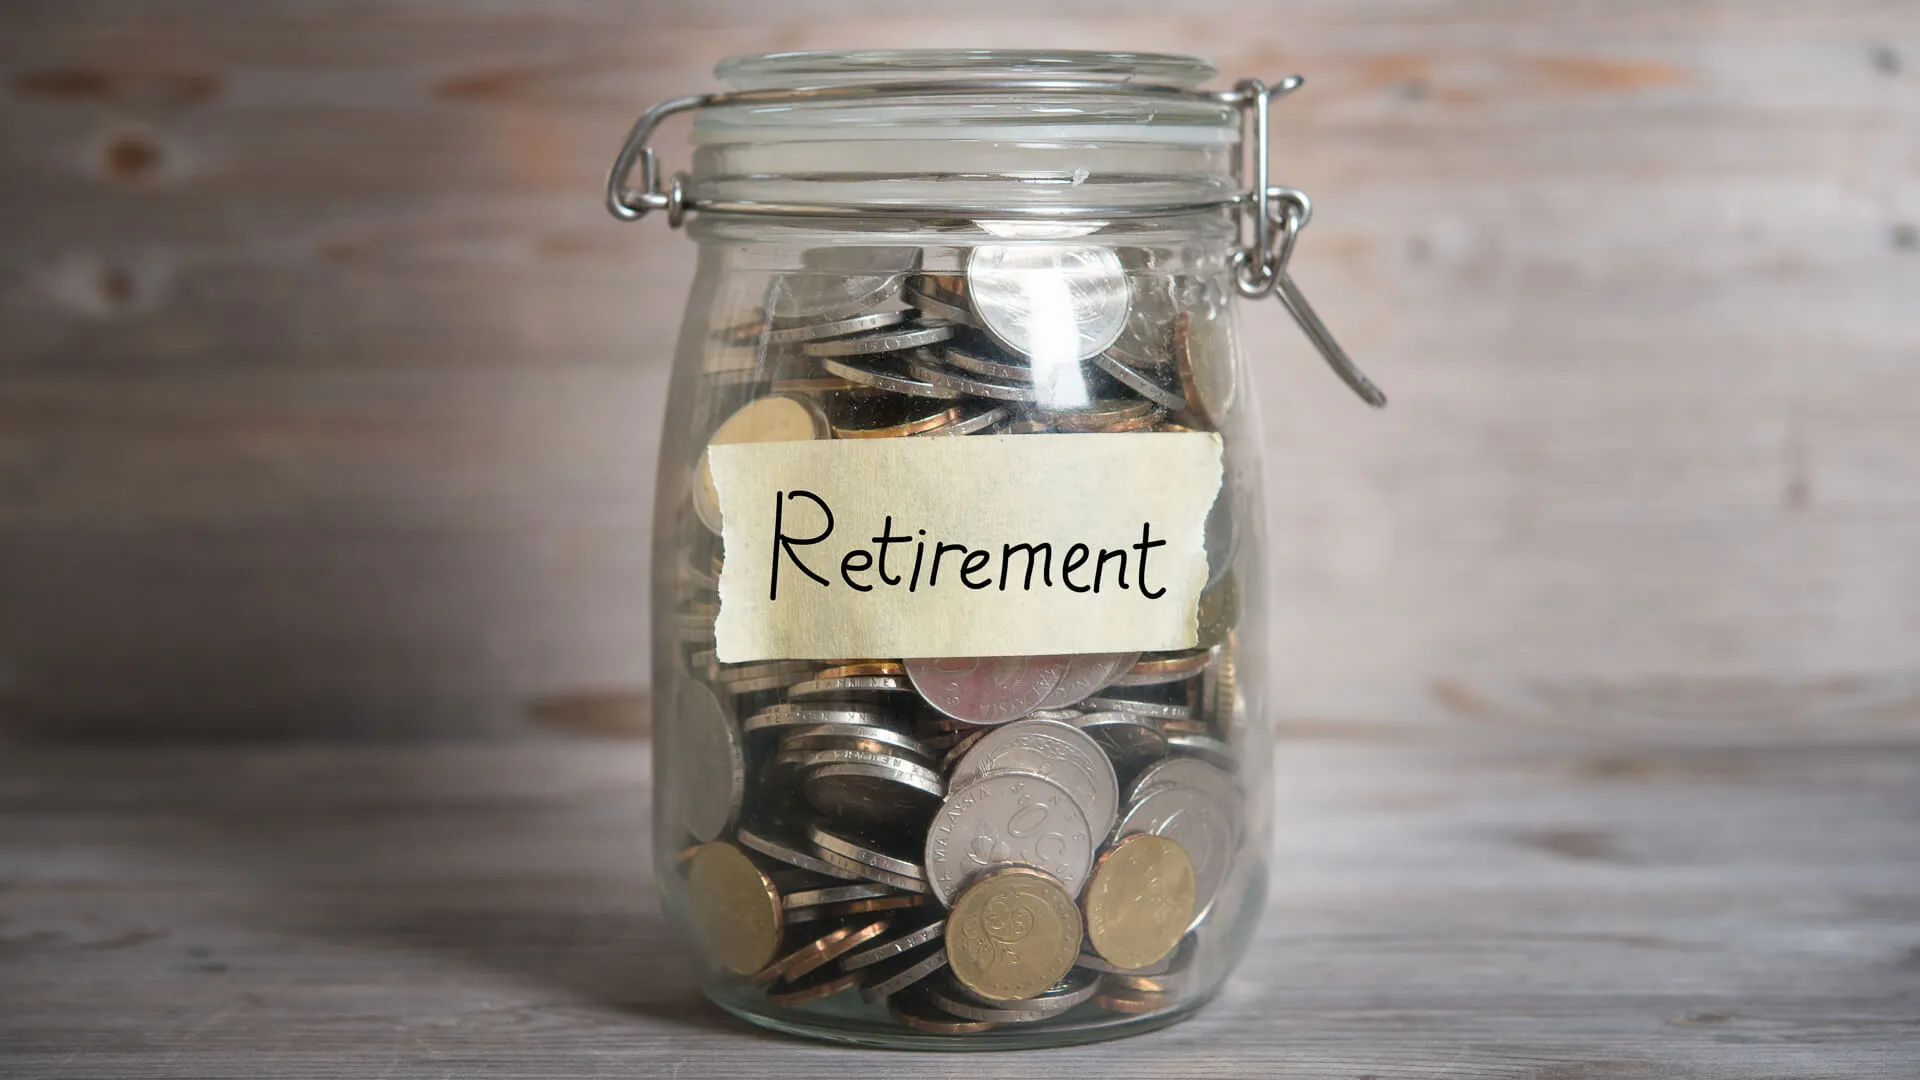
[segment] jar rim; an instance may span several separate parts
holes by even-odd
[[[851,84],[925,76],[959,80],[1052,77],[1130,85],[1196,88],[1218,74],[1215,66],[1203,58],[1169,53],[1066,50],[944,48],[940,49],[874,49],[787,51],[744,55],[723,60],[714,67],[716,77],[741,90]]]

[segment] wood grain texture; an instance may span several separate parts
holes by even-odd
[[[1066,1051],[985,1058],[841,1050],[758,1034],[700,1001],[672,931],[659,916],[642,825],[649,791],[646,743],[553,738],[367,746],[25,747],[0,759],[0,1074],[12,1077],[1447,1077],[1532,1080],[1906,1079],[1920,1060],[1920,740],[1912,732],[1850,743],[1733,730],[1695,743],[1619,733],[1282,740],[1276,777],[1278,836],[1269,907],[1256,944],[1220,999],[1194,1019],[1159,1034]],[[1833,729],[1865,740],[1869,730],[1838,716]]]
[[[1537,4],[1467,0],[1165,4],[980,3],[936,9],[848,0],[701,3],[69,3],[9,3],[0,17],[0,725],[18,732],[410,730],[515,726],[531,705],[630,693],[644,683],[646,522],[666,360],[692,264],[688,242],[656,222],[620,228],[599,209],[599,178],[623,129],[648,101],[711,86],[710,62],[741,51],[857,45],[1145,46],[1211,55],[1228,74],[1305,72],[1309,86],[1282,108],[1280,176],[1317,199],[1297,273],[1329,322],[1395,398],[1387,414],[1369,415],[1327,376],[1275,304],[1248,312],[1269,434],[1278,687],[1291,715],[1392,723],[1454,716],[1447,687],[1500,696],[1517,686],[1795,686],[1832,678],[1901,683],[1920,666],[1920,8],[1875,0]]]

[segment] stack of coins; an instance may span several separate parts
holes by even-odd
[[[1239,532],[1228,488],[1206,526],[1210,581],[1200,603],[1198,647],[1166,653],[719,663],[714,653],[720,519],[703,453],[695,463],[673,568],[676,602],[667,625],[685,677],[660,733],[668,807],[677,807],[689,908],[714,962],[785,1007],[861,1008],[913,1030],[962,1036],[1001,1025],[1061,1022],[1072,1013],[1151,1014],[1190,1005],[1184,974],[1227,882],[1247,834],[1239,772],[1244,703],[1234,678]],[[711,334],[705,400],[722,403],[706,443],[1038,433],[1220,430],[1236,399],[1233,348],[1218,298],[1201,282],[1125,268],[1152,264],[1143,252],[1049,244],[977,247],[953,270],[926,270],[920,248],[850,248],[810,254],[803,269],[772,281],[762,307]],[[1074,312],[1068,327],[1049,326],[1035,296],[1057,296]]]

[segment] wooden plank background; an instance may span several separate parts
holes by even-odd
[[[1920,6],[1888,0],[1528,3],[1511,0],[1342,0],[1088,3],[985,0],[957,7],[844,0],[691,3],[14,0],[0,10],[0,731],[55,734],[361,732],[636,726],[645,679],[647,516],[666,361],[693,262],[689,242],[657,222],[618,227],[599,208],[600,176],[625,127],[647,102],[709,87],[716,58],[768,49],[929,45],[1140,47],[1207,54],[1229,75],[1306,73],[1308,86],[1280,110],[1280,177],[1317,200],[1297,276],[1395,404],[1374,416],[1325,373],[1275,304],[1249,312],[1270,437],[1277,696],[1295,724],[1442,725],[1547,716],[1558,726],[1748,727],[1874,733],[1920,721]]]

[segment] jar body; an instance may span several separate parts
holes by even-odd
[[[708,996],[761,1026],[868,1045],[968,1048],[1061,1045],[1166,1024],[1210,999],[1242,953],[1263,905],[1271,833],[1259,412],[1235,331],[1231,220],[1221,213],[1071,228],[904,220],[813,222],[713,214],[695,221],[701,263],[677,350],[661,452],[654,537],[655,863],[667,913],[698,954]],[[1043,589],[1052,570],[1067,584],[1068,536],[1049,548],[1036,586],[1035,551],[964,534],[923,590],[904,596],[917,519],[901,510],[894,568],[853,551],[823,566],[804,546],[827,525],[793,523],[819,509],[848,530],[883,506],[946,510],[947,490],[995,500],[955,512],[982,521],[1051,520],[1055,503],[1126,507],[1180,481],[1157,463],[1211,446],[1220,465],[1187,530],[1196,537],[1188,636],[1175,648],[1092,651],[1079,646],[1132,628],[999,624],[962,605],[1020,594],[1063,611],[1092,611],[1086,574],[1113,554],[1130,604],[1182,567],[1148,562],[1154,521],[1135,547],[1093,551],[1073,591]],[[783,468],[770,546],[750,549],[741,470]],[[778,591],[820,598],[751,645],[769,572]],[[898,600],[918,615],[860,626],[862,606]],[[984,645],[929,657],[924,644],[935,629]],[[1124,460],[1139,482],[1118,484],[1094,466]],[[1024,475],[979,476],[1017,460],[1042,462]],[[935,450],[934,472],[888,472]],[[852,469],[867,479],[841,496],[823,495]],[[862,640],[859,655],[811,644]]]

